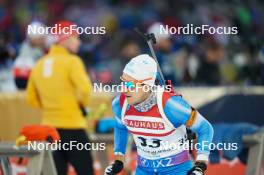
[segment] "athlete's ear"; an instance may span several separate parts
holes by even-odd
[[[195,121],[197,113],[197,110],[192,107],[191,106],[192,111],[189,118],[186,123],[185,122],[186,127],[190,128],[193,124]]]

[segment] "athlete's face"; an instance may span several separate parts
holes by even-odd
[[[138,83],[135,85],[136,80],[130,76],[124,73],[121,77],[122,81],[126,84],[131,85],[130,87],[125,87],[124,89],[124,93],[128,102],[128,104],[133,105],[134,105],[138,104],[142,102],[146,99],[147,99],[151,92],[143,89],[143,86],[148,86],[140,83]],[[133,84],[136,86],[138,87],[134,87]]]

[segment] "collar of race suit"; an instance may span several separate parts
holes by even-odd
[[[134,105],[134,107],[137,111],[142,112],[146,112],[152,108],[153,106],[157,104],[156,97],[156,93],[154,92],[152,92],[148,98],[142,102],[136,105]]]

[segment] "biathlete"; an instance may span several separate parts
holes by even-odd
[[[203,175],[206,169],[209,155],[209,144],[211,143],[213,135],[213,129],[211,125],[198,111],[193,108],[180,96],[167,91],[165,87],[156,86],[155,83],[157,72],[157,63],[148,54],[143,54],[131,59],[129,63],[125,66],[121,79],[124,85],[124,92],[113,100],[112,105],[113,111],[115,115],[116,123],[114,131],[114,145],[115,161],[105,169],[105,174],[110,175],[116,174],[122,171],[124,165],[126,148],[128,140],[129,133],[131,133],[136,144],[138,157],[137,162],[136,175],[185,175],[189,174],[198,175]],[[197,142],[197,153],[196,160],[192,160],[187,149],[184,145],[188,142],[186,129],[188,128],[198,135]],[[177,147],[172,147],[169,145],[177,145]]]

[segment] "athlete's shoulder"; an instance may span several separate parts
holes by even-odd
[[[183,124],[188,120],[190,115],[191,115],[192,109],[192,107],[179,95],[175,95],[171,94],[166,96],[166,101],[163,102],[164,111],[169,120],[173,123],[175,127],[177,127],[182,124]]]
[[[169,99],[174,96],[180,96],[180,95],[172,93],[168,91],[164,91],[162,94],[162,101],[163,107],[165,105],[168,100]]]
[[[170,96],[164,103],[164,108],[168,108],[169,110],[173,110],[177,112],[183,112],[187,114],[190,114],[191,112],[191,107],[188,102],[187,102],[180,96],[173,95],[175,96]]]
[[[191,107],[188,102],[184,100],[181,96],[174,96],[170,97],[167,101],[168,106],[169,105],[173,105],[171,106],[175,105],[179,107],[187,108],[191,108]]]

